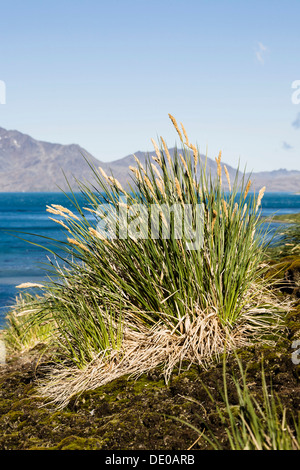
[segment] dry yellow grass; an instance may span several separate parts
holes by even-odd
[[[70,229],[63,221],[49,217],[49,220],[51,220],[60,225],[66,230],[70,233],[72,233]]]
[[[106,243],[109,243],[108,239],[105,237],[99,232],[93,228],[92,227],[88,227],[90,228],[88,229],[90,234]]]
[[[228,219],[228,214],[227,203],[224,198],[222,201],[224,213],[225,213],[226,219]]]
[[[69,236],[67,239],[69,243],[73,244],[73,245],[77,246],[85,251],[89,252],[89,250],[85,245],[73,238],[69,238]]]
[[[21,288],[19,289],[28,288],[34,288],[32,287],[40,288],[44,288],[44,285],[37,283],[25,282],[27,283],[23,283],[16,286],[16,288]]]
[[[265,185],[264,188],[263,186],[259,192],[257,200],[256,209],[256,213],[259,208],[261,204],[262,199],[264,195],[266,189]]]
[[[170,114],[169,113],[169,118],[170,118],[177,132],[182,143],[183,143],[183,139],[182,135],[175,118]]]
[[[172,165],[172,160],[167,146],[166,143],[162,137],[161,136],[161,141],[162,141],[165,152],[170,168],[171,170],[173,163]]]
[[[126,192],[123,188],[119,181],[115,178],[111,176],[108,177],[109,180],[116,189],[117,187],[117,189],[125,194],[126,194]]]
[[[230,193],[231,191],[231,183],[229,173],[227,168],[225,164],[224,166],[224,169],[227,181],[228,183]]]
[[[164,197],[166,197],[165,189],[164,188],[164,184],[162,180],[157,178],[156,179],[156,184],[159,190]]]
[[[169,329],[158,325],[150,330],[141,324],[138,326],[127,323],[124,333],[121,350],[112,349],[100,352],[86,367],[80,369],[73,367],[55,366],[46,378],[41,380],[38,385],[38,393],[47,399],[59,409],[66,407],[73,395],[88,390],[92,390],[123,376],[138,377],[142,374],[152,370],[156,367],[162,365],[165,382],[168,383],[175,366],[184,362],[198,364],[205,368],[211,363],[211,358],[223,354],[225,349],[229,352],[237,348],[249,344],[243,326],[234,332],[230,332],[220,325],[216,311],[212,310],[208,312],[198,312],[196,316],[187,315],[180,320],[175,328]]]
[[[183,131],[184,137],[185,135],[186,142],[185,142],[188,147],[189,145],[189,140],[185,129],[183,124],[181,123],[180,122]]]
[[[217,163],[217,173],[220,185],[222,184],[222,173],[221,160],[221,156],[222,154],[220,150],[218,157],[218,158],[215,159]]]
[[[179,156],[184,167],[187,173],[188,175],[189,173],[189,172],[187,164],[183,156],[181,155],[183,154],[179,154]]]
[[[160,163],[161,161],[161,154],[159,149],[154,139],[152,138],[151,140],[153,144],[157,158],[159,161]]]
[[[249,180],[245,190],[244,197],[245,200],[248,194],[252,183],[251,180]]]
[[[70,218],[70,217],[76,220],[80,220],[73,212],[68,209],[57,205],[53,204],[50,206],[46,206],[46,211],[55,215],[59,215],[64,217],[66,218]]]
[[[179,181],[177,177],[175,177],[175,186],[177,194],[180,200],[183,202],[183,199],[181,187]]]

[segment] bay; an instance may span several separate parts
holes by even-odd
[[[0,193],[0,328],[5,325],[5,316],[9,308],[15,301],[16,296],[21,291],[15,287],[23,282],[32,282],[43,283],[47,278],[47,267],[49,263],[47,256],[54,260],[53,256],[41,247],[30,244],[28,241],[42,245],[50,249],[54,247],[54,243],[49,239],[60,240],[66,240],[66,233],[60,226],[49,219],[50,214],[46,210],[46,205],[57,204],[67,207],[74,212],[74,207],[64,193],[52,193]],[[262,201],[262,216],[286,214],[300,212],[300,195],[289,193],[266,193]],[[79,193],[75,197],[81,205],[86,205],[83,196]],[[278,228],[278,224],[272,223],[268,228],[271,233]],[[27,232],[32,235],[26,235],[19,232]],[[55,246],[55,252],[60,252]]]

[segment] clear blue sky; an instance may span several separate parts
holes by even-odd
[[[107,161],[122,157],[138,150],[152,150],[151,138],[162,134],[170,147],[178,140],[169,120],[168,112],[184,124],[191,140],[198,143],[200,151],[214,158],[219,150],[223,150],[223,160],[235,167],[239,161],[249,169],[256,171],[283,168],[300,170],[300,106],[292,103],[292,82],[300,79],[300,1],[252,0],[171,0],[58,0],[12,0],[1,3],[0,48],[1,52],[0,77],[6,84],[6,104],[0,104],[0,126],[9,129],[16,129],[37,139],[66,144],[78,143],[100,160]]]

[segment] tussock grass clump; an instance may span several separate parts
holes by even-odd
[[[135,157],[136,167],[131,167],[132,183],[126,190],[114,176],[94,168],[95,185],[78,182],[79,187],[86,200],[85,207],[79,207],[74,194],[70,197],[75,211],[54,204],[46,208],[66,232],[64,263],[55,268],[56,281],[48,284],[46,296],[40,302],[41,307],[34,317],[38,323],[53,322],[56,326],[53,336],[61,365],[50,373],[50,381],[43,384],[41,391],[63,406],[72,394],[105,383],[122,374],[139,374],[161,364],[167,381],[176,364],[186,361],[206,366],[224,350],[230,351],[258,340],[272,341],[279,322],[279,306],[274,295],[268,290],[263,277],[265,244],[261,233],[259,213],[265,187],[257,195],[250,194],[251,180],[239,179],[239,172],[231,182],[228,169],[221,164],[221,151],[217,158],[217,178],[213,179],[209,174],[196,146],[190,143],[184,127],[180,130],[175,118],[169,115],[183,147],[171,156],[165,141],[161,137],[159,146],[152,138],[155,154],[148,157],[144,164]],[[223,170],[230,192],[225,192],[222,185]],[[149,216],[155,213],[155,221]]]
[[[9,312],[6,318],[7,325],[3,336],[9,352],[13,353],[22,353],[31,349],[43,342],[45,345],[50,342],[55,327],[54,322],[49,319],[45,322],[40,322],[36,321],[36,318],[41,309],[41,298],[28,293],[23,293],[18,295],[14,306]],[[31,283],[27,283],[21,288],[34,287],[38,286]]]

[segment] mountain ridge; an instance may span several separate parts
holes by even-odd
[[[103,162],[96,158],[78,144],[62,144],[36,140],[32,137],[15,130],[6,130],[0,126],[0,192],[49,192],[69,189],[67,180],[74,190],[77,186],[75,180],[92,182],[93,177],[91,169],[87,162],[96,167],[101,166],[109,175],[111,171],[124,187],[128,187],[130,180],[130,173],[129,166],[136,165],[134,154],[144,163],[147,155],[154,155],[154,151],[148,152],[138,151],[110,162]],[[252,189],[259,190],[262,186],[266,186],[266,191],[299,192],[300,186],[300,171],[281,168],[276,170],[255,172],[251,173],[251,179],[253,183]],[[207,168],[215,178],[217,172],[217,165],[214,159],[207,158]],[[226,164],[230,177],[234,178],[236,169]],[[170,148],[170,152],[173,157],[174,148]],[[223,177],[225,188],[227,183]]]

